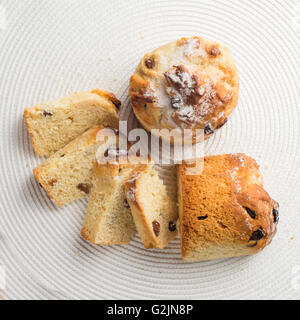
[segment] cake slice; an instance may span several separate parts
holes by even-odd
[[[177,236],[177,229],[176,225],[178,217],[177,198],[177,184],[171,184],[167,187],[159,176],[153,165],[149,165],[139,172],[130,180],[125,185],[126,195],[128,203],[129,203],[137,230],[146,248],[163,248],[172,240]]]
[[[125,196],[124,183],[131,177],[134,172],[146,166],[142,165],[128,163],[124,164],[101,164],[95,163],[94,170],[91,193],[89,199],[86,216],[82,227],[81,234],[85,239],[95,244],[114,245],[128,244],[134,236],[135,232],[135,226],[132,217],[130,208]]]
[[[196,175],[188,175],[186,169],[191,166],[185,163],[178,167],[180,233],[182,258],[187,261],[193,261],[210,260],[255,254],[269,244],[276,232],[279,215],[278,208],[278,203],[271,199],[269,195],[263,188],[263,183],[259,168],[255,160],[243,154],[229,154],[225,155],[209,156],[204,158],[204,171]]]
[[[64,98],[51,101],[35,106],[29,108],[24,111],[24,116],[28,131],[30,135],[34,151],[37,155],[48,157],[63,147],[90,128],[101,125],[114,128],[118,128],[119,117],[118,116],[118,109],[121,103],[113,94],[97,89],[89,92],[85,92],[75,93],[69,97]]]
[[[93,165],[96,160],[96,153],[103,154],[112,146],[116,145],[119,141],[119,137],[113,130],[100,127],[90,129],[80,136],[50,157],[40,165],[33,170],[35,178],[46,191],[52,200],[60,207],[61,207],[75,200],[85,197],[90,191],[93,172]]]

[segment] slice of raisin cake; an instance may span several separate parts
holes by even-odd
[[[89,92],[85,92],[75,93],[69,97],[64,98],[51,101],[35,106],[29,108],[24,111],[24,116],[28,131],[30,135],[34,151],[37,155],[48,157],[63,147],[90,128],[95,127],[100,125],[114,128],[118,128],[119,117],[118,116],[118,109],[122,103],[111,93],[97,89]]]
[[[96,160],[96,153],[104,153],[109,147],[117,144],[119,140],[118,135],[111,129],[101,127],[97,127],[89,130],[50,157],[40,165],[33,170],[35,178],[46,191],[52,200],[60,207],[61,207],[75,200],[85,197],[90,191],[93,172],[93,165]]]
[[[145,167],[147,165],[126,163],[122,164],[114,163],[100,164],[95,162],[91,193],[89,199],[86,216],[82,227],[81,234],[85,239],[95,244],[114,245],[128,244],[135,235],[135,227],[130,208],[125,196],[124,183],[132,176],[135,171]]]
[[[146,248],[163,248],[172,240],[177,236],[177,229],[176,225],[178,217],[177,198],[177,188],[176,183],[168,184],[168,188],[163,182],[153,165],[150,165],[137,173],[134,177],[125,184],[126,196],[132,211],[132,213],[137,230]],[[170,175],[175,174],[174,167],[170,171]]]

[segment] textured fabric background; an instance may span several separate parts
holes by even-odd
[[[109,299],[157,298],[210,299],[247,298],[252,299],[282,298],[300,299],[300,150],[299,146],[300,96],[299,54],[300,46],[300,1],[256,1],[220,0],[213,1],[79,0],[6,0],[0,2],[0,206],[0,265],[6,274],[5,299]],[[130,118],[131,125],[135,124],[128,103],[128,80],[136,65],[146,51],[183,36],[199,35],[217,40],[229,47],[239,68],[241,89],[239,104],[227,125],[204,144],[206,153],[244,152],[256,158],[264,175],[266,187],[274,199],[280,202],[280,221],[278,234],[271,246],[257,256],[191,264],[180,261],[179,240],[173,241],[165,251],[144,249],[138,236],[129,246],[107,247],[96,247],[82,240],[79,234],[85,211],[86,201],[79,201],[62,209],[56,208],[33,178],[32,169],[43,160],[34,156],[23,120],[23,111],[25,107],[76,91],[98,87],[113,91],[125,103],[121,118]]]

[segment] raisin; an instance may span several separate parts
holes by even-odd
[[[204,215],[206,216],[198,216],[197,218],[199,221],[204,220],[208,218],[208,215]]]
[[[43,111],[43,116],[45,117],[49,116],[53,116],[53,113],[45,111]]]
[[[171,100],[171,105],[173,109],[180,109],[182,106],[183,105],[182,100],[180,97],[173,97]]]
[[[273,216],[274,220],[273,218],[274,223],[277,223],[279,220],[279,213],[278,209],[274,208],[272,211]]]
[[[176,224],[172,221],[170,221],[169,224],[169,231],[172,232],[176,231]]]
[[[257,241],[265,237],[265,234],[263,230],[261,229],[263,228],[260,228],[258,229],[252,233],[252,235],[250,239],[248,240],[250,241],[254,240]]]
[[[112,101],[112,102],[118,110],[119,108],[120,110],[121,104],[121,102],[117,100],[116,101]]]
[[[205,125],[204,129],[204,133],[205,135],[209,135],[213,133],[214,133],[214,131],[213,127],[211,123],[209,123]]]
[[[255,219],[256,217],[256,213],[254,211],[247,207],[245,207],[245,209],[250,216],[251,218]]]
[[[130,208],[129,204],[127,200],[128,199],[124,199],[124,207],[128,209],[129,208]]]
[[[223,122],[216,127],[216,129],[220,129],[221,128],[228,122],[228,118],[225,118]]]
[[[154,220],[152,223],[153,230],[155,235],[158,236],[159,236],[160,230],[160,223],[158,221]]]
[[[54,186],[57,182],[57,180],[56,179],[53,179],[47,183],[51,186]]]
[[[136,156],[139,157],[141,156],[141,151],[139,149],[136,153]]]
[[[90,190],[90,185],[83,183],[81,183],[77,185],[77,188],[81,191],[87,194],[89,194]]]
[[[153,69],[155,66],[155,61],[151,59],[147,59],[145,62],[146,67],[150,69]]]
[[[209,53],[209,54],[213,56],[217,56],[221,53],[219,49],[216,45],[213,45],[210,50]]]

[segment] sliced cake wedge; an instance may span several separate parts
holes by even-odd
[[[129,205],[126,199],[124,187],[125,182],[133,175],[136,170],[140,170],[147,165],[142,165],[128,163],[124,164],[101,164],[95,163],[93,176],[91,193],[89,199],[86,216],[82,227],[81,234],[85,239],[95,244],[114,245],[128,244],[134,236],[136,230]]]
[[[177,221],[178,217],[177,198],[177,184],[166,186],[153,165],[149,165],[141,170],[130,180],[125,185],[126,197],[131,209],[135,224],[138,232],[146,248],[163,248],[172,240],[177,236]]]
[[[111,93],[97,89],[92,91],[86,92],[75,93],[69,97],[54,100],[35,106],[29,108],[24,111],[24,116],[28,131],[30,135],[34,151],[37,155],[48,157],[63,147],[89,129],[99,125],[111,127],[117,129],[119,120],[118,112],[121,102]]]
[[[90,191],[93,172],[93,166],[96,159],[96,154],[105,154],[106,150],[118,143],[119,137],[114,130],[100,127],[96,127],[89,130],[50,157],[40,165],[33,170],[35,178],[46,191],[52,200],[60,207],[61,207],[75,200],[85,197]]]

